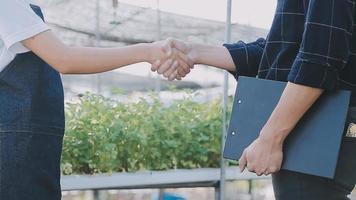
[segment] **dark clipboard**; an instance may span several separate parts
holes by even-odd
[[[339,91],[337,92],[325,92],[304,116],[287,138],[284,147],[284,157],[282,169],[313,175],[329,178],[334,178],[339,155],[340,148],[343,136],[351,92],[349,91]],[[226,159],[238,160],[242,154],[243,150],[257,138],[263,126],[266,122],[277,104],[287,83],[283,82],[260,79],[240,76],[237,85],[233,108],[223,155]]]

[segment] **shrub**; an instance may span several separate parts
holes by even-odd
[[[149,100],[141,99],[137,102],[129,103],[123,103],[97,95],[86,93],[78,103],[67,103],[66,108],[66,130],[64,141],[62,160],[62,174],[91,174],[96,173],[127,172],[142,170],[158,170],[209,167],[218,167],[220,160],[221,112],[221,101],[217,100],[207,103],[198,103],[189,98],[174,101],[169,105],[164,105],[153,93]]]

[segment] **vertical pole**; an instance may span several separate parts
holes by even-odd
[[[219,185],[217,185],[214,187],[215,191],[215,198],[213,199],[218,200],[220,199],[220,189]],[[220,184],[220,183],[221,182],[217,183]]]
[[[252,200],[253,198],[253,193],[252,195],[253,191],[253,180],[251,179],[249,180],[248,181],[248,193],[250,196]]]
[[[156,0],[156,4],[157,18],[157,34],[156,39],[157,41],[161,40],[162,35],[161,30],[161,19],[160,4],[160,0]],[[161,83],[160,76],[158,75],[156,75],[155,86],[155,90],[156,92],[160,92],[161,90]]]
[[[99,191],[98,190],[94,190],[93,193],[93,199],[95,200],[99,200],[100,198]]]
[[[158,199],[160,200],[164,200],[164,189],[160,188],[159,191]]]
[[[221,169],[220,172],[220,200],[225,200],[225,196],[226,174],[226,163],[224,158],[223,157],[223,153],[225,141],[226,140],[227,130],[226,118],[228,99],[228,73],[226,70],[224,73],[224,80],[223,99],[223,103],[222,107],[223,107],[222,122],[222,126],[221,147],[221,161],[220,165]],[[232,0],[227,0],[227,6],[226,23],[225,42],[228,43],[231,41],[231,14]]]
[[[96,0],[96,10],[95,12],[96,16],[95,33],[95,46],[100,46],[101,35],[100,26],[100,0]],[[97,83],[97,93],[101,94],[101,78],[100,74],[98,74],[96,75]]]

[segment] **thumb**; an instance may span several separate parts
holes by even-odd
[[[244,150],[242,155],[240,159],[239,160],[239,164],[240,172],[243,172],[245,170],[247,163],[246,150]]]
[[[167,57],[171,56],[172,52],[173,44],[173,40],[172,38],[168,38],[164,44],[162,49],[164,53],[165,53]]]
[[[160,60],[156,60],[153,64],[152,62],[151,69],[153,72],[157,71],[161,63],[161,61]]]
[[[176,48],[178,50],[184,53],[186,53],[187,49],[187,47],[186,43],[180,40],[174,39],[176,40],[172,40],[172,47]]]

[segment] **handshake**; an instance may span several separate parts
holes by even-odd
[[[166,40],[152,43],[153,51],[150,52],[151,54],[149,61],[152,65],[151,70],[158,73],[162,75],[166,78],[171,81],[176,80],[180,80],[190,73],[191,69],[193,69],[196,63],[195,54],[191,44],[175,39],[168,39]]]

